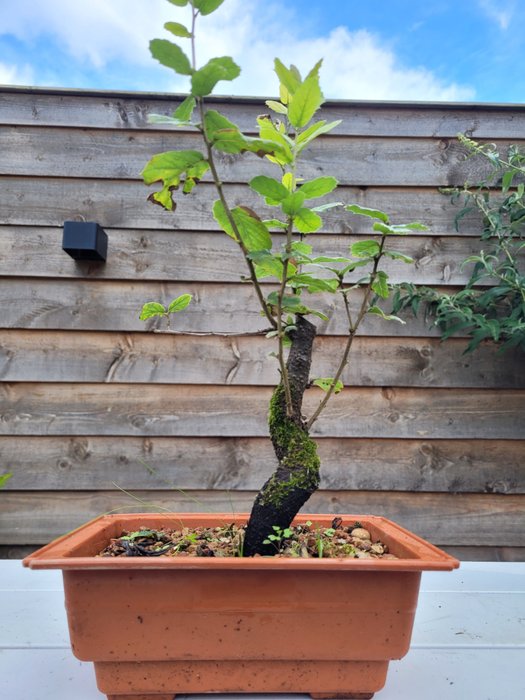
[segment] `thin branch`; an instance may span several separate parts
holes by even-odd
[[[293,416],[293,408],[288,369],[284,359],[284,333],[282,327],[282,303],[286,287],[288,272],[289,259],[291,252],[291,248],[293,224],[293,218],[289,216],[287,231],[286,255],[283,264],[282,278],[278,296],[277,320],[278,330],[278,358],[281,371],[281,380],[284,386],[285,396],[286,412],[288,417]]]
[[[262,310],[273,329],[277,329],[277,323],[271,314],[265,301],[263,293],[256,275],[254,266],[248,255],[248,251],[243,242],[237,225],[235,221],[228,203],[224,194],[223,185],[217,170],[214,159],[212,146],[206,132],[205,125],[204,98],[198,96],[196,99],[198,105],[201,123],[199,130],[203,138],[205,144],[207,155],[207,159],[210,169],[215,187],[229,223],[235,235],[248,267],[250,279],[254,287]],[[195,56],[195,40],[194,33],[196,13],[194,13],[192,27],[192,35],[191,39],[192,53],[192,66],[194,70],[196,69]]]
[[[355,323],[352,325],[350,308],[347,295],[343,292],[347,317],[349,321],[349,334],[341,360],[333,380],[317,408],[307,423],[307,429],[310,430],[312,426],[324,409],[335,390],[337,384],[348,362],[348,358],[354,338],[361,323],[368,310],[373,284],[377,274],[379,263],[382,257],[386,238],[385,234],[382,234],[379,250],[374,260],[374,264],[366,287],[364,296]]]
[[[241,336],[256,336],[265,335],[273,329],[269,328],[270,329],[263,329],[258,331],[246,332],[237,332],[233,331],[229,332],[193,331],[183,331],[171,329],[153,329],[153,333],[178,335],[199,336],[218,336],[222,337]]]

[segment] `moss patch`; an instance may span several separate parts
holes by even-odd
[[[318,488],[320,462],[315,441],[309,436],[306,430],[286,415],[284,388],[281,383],[274,391],[270,402],[269,413],[269,426],[271,438],[277,455],[280,462],[281,470],[272,476],[265,487],[261,503],[279,507],[285,498],[294,490],[301,489],[311,493]],[[289,478],[282,480],[282,475],[282,468],[289,473]]]

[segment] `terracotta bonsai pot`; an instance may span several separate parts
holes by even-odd
[[[265,693],[309,693],[314,697],[370,698],[384,686],[389,660],[403,657],[409,648],[422,570],[450,570],[460,565],[457,560],[384,518],[359,515],[341,516],[345,522],[360,521],[375,539],[381,539],[399,559],[329,559],[145,557],[100,558],[94,556],[115,536],[144,527],[152,528],[209,525],[246,521],[246,516],[186,514],[174,515],[136,514],[102,516],[26,557],[23,564],[35,569],[62,568],[72,649],[77,658],[94,662],[99,689],[111,700],[171,700],[176,693],[236,692]],[[333,515],[309,515],[299,519],[329,528]]]

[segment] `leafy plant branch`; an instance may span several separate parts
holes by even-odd
[[[444,188],[443,193],[451,196],[451,202],[464,204],[455,217],[456,230],[467,215],[477,214],[481,217],[480,251],[466,258],[460,267],[472,266],[469,279],[464,288],[454,293],[445,293],[422,286],[400,285],[394,298],[394,310],[410,308],[416,316],[423,307],[425,318],[433,318],[433,324],[440,329],[442,340],[459,333],[469,339],[464,353],[472,352],[483,342],[489,341],[498,345],[501,352],[515,348],[525,349],[525,214],[525,154],[516,144],[509,147],[507,157],[502,157],[494,144],[481,144],[461,134],[457,137],[471,155],[489,160],[491,168],[487,176],[476,184],[466,183],[460,188]]]
[[[272,114],[257,117],[258,137],[249,137],[217,110],[207,108],[206,99],[220,80],[235,80],[241,70],[229,56],[213,58],[199,68],[196,61],[195,31],[198,17],[213,13],[225,0],[169,0],[178,7],[191,6],[191,27],[168,21],[164,27],[177,37],[191,40],[191,60],[179,45],[165,39],[154,39],[150,44],[151,53],[160,63],[191,79],[190,94],[170,116],[152,115],[151,121],[184,128],[196,128],[203,138],[204,154],[196,150],[170,151],[153,156],[142,172],[146,184],[161,183],[161,189],[149,195],[152,201],[171,211],[175,209],[174,193],[180,188],[188,195],[208,172],[218,197],[211,210],[220,228],[238,244],[264,317],[271,325],[267,337],[276,339],[280,379],[270,402],[269,431],[279,466],[257,495],[246,531],[245,554],[268,553],[268,531],[284,532],[319,483],[319,457],[309,431],[333,395],[342,391],[341,375],[346,367],[354,337],[367,314],[379,316],[386,320],[401,320],[381,309],[379,303],[389,300],[392,288],[380,262],[386,257],[406,263],[414,262],[409,257],[388,248],[386,239],[426,228],[418,223],[392,224],[386,212],[336,201],[315,204],[336,190],[338,183],[335,177],[325,175],[306,181],[298,174],[303,152],[314,140],[332,131],[340,122],[314,119],[324,100],[319,81],[320,61],[303,77],[294,65],[287,67],[277,58],[273,65],[279,81],[279,99],[265,101]],[[308,296],[318,300],[320,293],[341,297],[348,322],[348,337],[334,377],[309,379],[316,327],[307,317],[329,318],[306,300]],[[247,185],[277,214],[265,220],[249,206],[229,205],[215,156],[217,152],[240,157],[247,153],[269,160],[279,169],[280,176],[254,175]],[[348,256],[315,255],[306,238],[323,227],[322,213],[333,208],[368,218],[374,237],[351,244]],[[158,302],[146,303],[140,318],[169,317],[192,301],[188,293],[174,300],[167,308]],[[301,414],[304,391],[313,384],[326,392],[309,420]],[[363,294],[354,320],[349,298],[355,290]],[[274,232],[284,234],[285,242],[276,248]],[[265,283],[272,283],[271,291],[266,291]]]

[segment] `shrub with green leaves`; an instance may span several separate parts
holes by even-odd
[[[211,210],[220,229],[235,242],[246,271],[244,278],[253,284],[265,327],[260,331],[273,341],[281,379],[270,401],[269,430],[279,466],[257,495],[248,524],[243,554],[272,553],[268,532],[285,532],[294,516],[319,485],[319,462],[316,446],[309,433],[329,399],[344,388],[341,379],[355,335],[367,315],[403,322],[381,307],[393,292],[386,272],[381,268],[385,257],[406,264],[414,261],[389,246],[392,240],[426,228],[418,222],[395,224],[385,212],[335,200],[337,178],[327,175],[308,180],[302,178],[301,165],[304,152],[316,139],[332,131],[341,123],[316,117],[323,100],[319,79],[321,60],[303,77],[295,65],[286,66],[276,57],[274,64],[279,86],[279,99],[265,101],[272,114],[257,117],[257,136],[245,136],[238,126],[205,102],[219,82],[234,80],[241,70],[229,56],[213,58],[202,66],[197,66],[195,36],[198,19],[215,11],[224,0],[168,0],[186,11],[189,22],[167,22],[164,29],[187,44],[187,49],[168,39],[154,39],[150,45],[152,56],[162,64],[189,79],[189,94],[171,115],[151,115],[151,122],[197,131],[202,136],[202,150],[173,150],[152,156],[142,172],[146,185],[160,184],[149,200],[173,212],[179,190],[188,195],[205,176],[214,182],[217,198]],[[321,295],[330,295],[338,302],[346,318],[347,334],[334,377],[309,378],[316,327],[311,319],[327,320]],[[333,256],[315,253],[311,235],[323,228],[323,213],[335,209],[368,218],[372,237],[353,243],[345,256]],[[216,153],[252,159],[254,173],[247,184],[260,199],[258,211],[245,204],[228,203]],[[191,298],[186,293],[166,306],[156,301],[145,304],[140,318],[167,317],[185,307]],[[322,391],[317,408],[310,417],[303,417],[302,406],[304,391],[311,386]],[[257,173],[257,164],[262,157],[275,166],[275,176]]]
[[[451,196],[453,203],[461,202],[462,206],[455,218],[456,231],[464,217],[474,212],[482,216],[482,228],[479,252],[466,258],[462,266],[472,265],[469,279],[464,288],[454,293],[443,293],[427,287],[404,284],[399,286],[394,298],[394,314],[410,307],[416,315],[424,307],[425,318],[433,318],[433,324],[439,328],[443,340],[457,334],[469,338],[465,352],[472,352],[485,340],[499,345],[501,351],[517,348],[525,350],[525,154],[515,145],[509,148],[507,157],[501,157],[494,144],[482,145],[460,134],[459,139],[471,155],[485,158],[492,166],[489,175],[481,182],[474,185],[467,183],[462,188],[449,188],[442,191]]]

